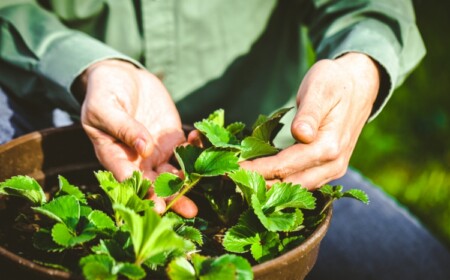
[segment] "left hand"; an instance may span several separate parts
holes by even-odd
[[[358,138],[371,112],[379,89],[380,75],[377,64],[366,55],[358,53],[348,53],[334,60],[321,60],[314,64],[301,83],[297,96],[297,103],[298,109],[291,126],[291,133],[298,142],[275,155],[240,163],[243,168],[260,172],[267,179],[269,184],[279,181],[290,182],[301,185],[309,189],[314,189],[344,175],[347,169],[351,155],[355,147]]]

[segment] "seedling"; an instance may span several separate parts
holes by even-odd
[[[334,200],[344,197],[351,197],[368,204],[367,194],[359,190],[342,191],[342,186],[323,186],[319,192],[311,192],[299,185],[283,182],[276,183],[268,189],[265,179],[258,173],[241,169],[238,163],[242,161],[275,154],[279,151],[273,144],[273,140],[282,125],[279,121],[289,109],[282,109],[269,116],[260,116],[250,130],[246,130],[244,123],[237,122],[225,126],[225,115],[223,110],[217,110],[206,119],[194,124],[204,138],[202,147],[189,145],[176,147],[174,156],[182,174],[162,173],[152,183],[139,172],[134,172],[130,178],[119,183],[108,170],[94,173],[100,186],[96,193],[82,192],[80,188],[71,184],[63,177],[59,175],[59,190],[48,200],[42,188],[33,178],[26,176],[16,176],[0,183],[0,195],[23,197],[29,201],[32,210],[23,214],[20,219],[37,226],[33,241],[34,247],[62,257],[57,264],[39,260],[40,264],[67,270],[82,275],[87,279],[116,279],[120,278],[137,279],[147,278],[194,279],[249,279],[253,278],[252,265],[272,259],[301,244],[324,218],[326,210]],[[191,196],[200,206],[199,218],[185,219],[170,211],[173,204],[183,195]],[[160,217],[154,210],[152,201],[146,199],[148,190],[151,186],[159,197],[174,197],[167,206],[166,213]],[[71,266],[70,260],[77,259],[78,266]]]

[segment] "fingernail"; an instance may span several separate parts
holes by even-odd
[[[139,138],[138,138],[135,143],[135,149],[138,153],[139,154],[141,155],[145,154],[146,147],[146,143],[143,139]]]
[[[292,132],[293,136],[299,141],[305,143],[309,143],[313,141],[315,137],[315,133],[312,126],[306,122],[301,121],[297,123],[293,131]]]
[[[313,135],[314,133],[312,127],[308,123],[302,122],[298,124],[298,129],[302,131],[302,133],[306,136],[312,137],[315,135]]]

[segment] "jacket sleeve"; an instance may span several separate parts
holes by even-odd
[[[63,25],[55,16],[32,1],[5,1],[0,4],[0,85],[16,97],[38,106],[58,106],[72,113],[78,113],[81,105],[71,93],[71,86],[76,77],[80,74],[90,65],[98,61],[113,58],[126,60],[140,66],[139,63],[84,33],[72,30]]]
[[[425,47],[415,22],[415,16],[411,0],[369,0],[347,1],[325,0],[312,0],[313,11],[308,18],[307,22],[312,43],[316,51],[317,59],[330,58],[336,58],[348,52],[360,52],[368,55],[379,64],[382,74],[381,87],[371,115],[371,120],[381,111],[395,88],[402,84],[407,75],[414,69],[425,55]]]

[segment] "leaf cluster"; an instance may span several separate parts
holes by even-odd
[[[245,130],[245,124],[237,122],[226,125],[224,110],[216,110],[205,119],[193,124],[203,137],[203,147],[189,145],[176,148],[174,153],[182,172],[181,176],[170,173],[163,173],[155,180],[155,191],[158,196],[165,197],[176,195],[167,210],[180,198],[196,186],[197,192],[204,196],[215,214],[209,217],[209,223],[216,225],[217,230],[205,238],[218,239],[221,247],[227,252],[241,254],[253,262],[262,262],[277,256],[302,242],[314,228],[325,216],[324,211],[328,204],[313,217],[305,218],[305,212],[316,209],[316,196],[300,185],[283,182],[276,183],[268,189],[265,179],[258,173],[244,170],[239,167],[239,162],[277,153],[278,149],[273,146],[273,140],[282,126],[280,121],[290,108],[280,110],[269,116],[260,115],[249,131]],[[362,199],[362,192],[357,190],[349,191],[339,197],[339,191],[326,192],[332,186],[327,186],[322,193],[329,203],[341,197],[350,197]]]
[[[141,279],[150,273],[160,270],[164,270],[168,257],[181,257],[196,249],[194,243],[202,243],[201,234],[196,228],[184,225],[181,218],[173,214],[161,217],[153,210],[153,202],[145,198],[152,182],[142,177],[141,172],[134,172],[131,177],[122,182],[116,181],[110,172],[100,171],[95,173],[104,195],[101,197],[102,203],[98,203],[99,198],[82,192],[79,188],[71,184],[63,177],[59,175],[59,190],[48,202],[43,190],[36,180],[27,176],[16,176],[0,184],[1,194],[23,197],[29,201],[34,214],[34,222],[40,225],[33,238],[33,244],[36,248],[46,251],[50,254],[62,252],[69,254],[80,255],[79,262],[80,271],[86,279],[117,279],[121,277],[132,279]],[[90,204],[107,206],[102,209],[94,209]],[[43,263],[44,265],[62,267],[60,264]]]
[[[129,178],[119,183],[109,171],[94,172],[100,186],[98,194],[83,193],[78,187],[71,184],[63,177],[59,175],[59,189],[50,200],[36,180],[27,176],[15,176],[0,184],[0,195],[18,196],[30,201],[33,216],[28,219],[39,225],[33,239],[34,246],[49,253],[75,254],[79,260],[79,272],[87,279],[141,279],[145,277],[179,279],[253,279],[251,263],[262,262],[273,258],[300,244],[325,216],[325,210],[333,201],[342,197],[352,197],[367,203],[368,197],[360,190],[343,191],[341,186],[323,186],[319,193],[313,193],[299,185],[283,182],[277,183],[268,188],[265,179],[258,173],[241,169],[238,162],[275,154],[280,150],[273,146],[273,139],[282,126],[280,120],[288,112],[289,108],[280,110],[269,116],[260,115],[249,131],[240,121],[226,125],[224,110],[216,110],[208,118],[193,124],[203,137],[202,147],[190,145],[177,147],[173,152],[182,174],[162,173],[152,182],[142,176],[141,172],[134,172]],[[205,206],[199,218],[185,219],[170,211],[172,205],[183,195],[197,196],[199,205]],[[156,214],[152,200],[147,199],[148,191],[152,186],[159,197],[173,197],[163,216]],[[325,204],[317,204],[318,194],[325,200]],[[62,264],[46,264],[59,267]]]

